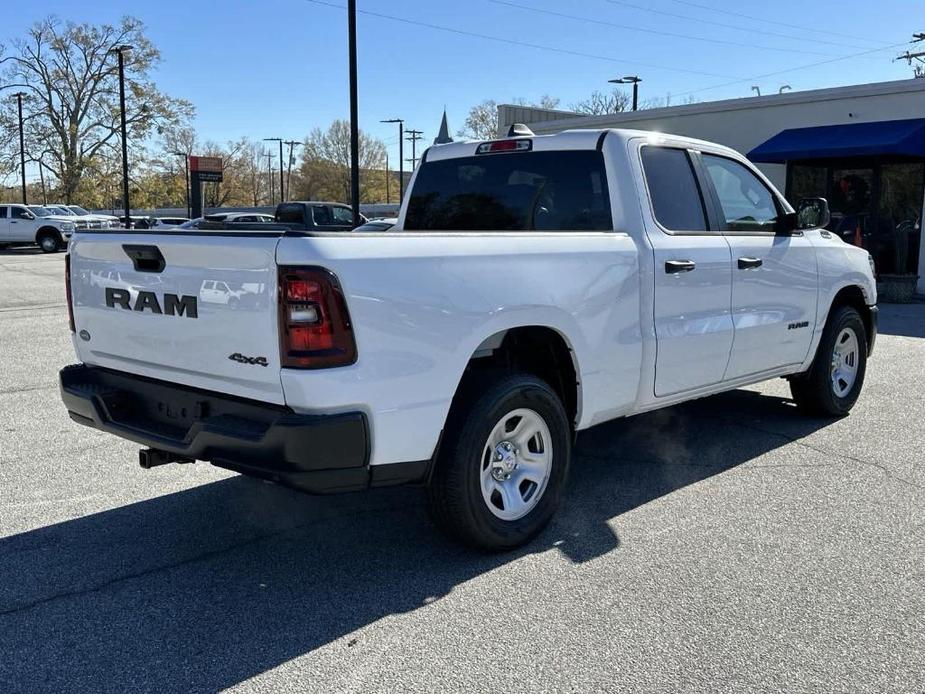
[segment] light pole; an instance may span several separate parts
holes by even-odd
[[[286,141],[285,144],[289,145],[289,156],[287,164],[287,170],[286,189],[285,200],[289,199],[291,191],[291,171],[293,160],[293,150],[295,146],[304,146],[304,143],[297,141]]]
[[[632,76],[625,76],[619,79],[608,80],[610,83],[619,84],[633,84],[632,111],[637,111],[638,107],[638,84],[643,80],[639,77],[634,75]]]
[[[263,138],[264,141],[279,142],[279,180],[280,202],[283,202],[284,181],[283,168],[283,144],[284,140],[281,138],[276,137],[272,138]]]
[[[171,154],[183,158],[185,166],[185,193],[187,212],[187,218],[191,217],[191,203],[189,173],[189,157],[186,152],[174,151],[169,153]]]
[[[401,203],[403,199],[403,187],[404,183],[403,178],[403,159],[404,120],[399,118],[391,118],[393,119],[381,120],[380,123],[398,123],[399,131],[399,167],[400,177],[399,181],[400,187],[400,196],[399,203]]]
[[[127,149],[127,128],[124,75],[124,53],[134,47],[125,44],[111,48],[109,53],[116,53],[118,57],[118,63],[121,121],[122,151],[123,185],[123,192],[125,212],[125,228],[131,229],[132,225],[130,213],[129,184]]]
[[[21,172],[22,202],[25,206],[27,203],[27,193],[25,167],[24,138],[23,111],[22,102],[27,93],[21,91],[14,94],[17,99],[20,148]]]
[[[351,202],[354,226],[359,226],[361,222],[360,215],[359,166],[358,94],[357,59],[356,16],[356,0],[348,0],[348,32],[349,54],[350,90],[350,105],[351,141],[350,145],[351,155]]]

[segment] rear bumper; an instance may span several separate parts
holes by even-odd
[[[218,466],[273,481],[310,493],[324,493],[353,491],[380,484],[397,484],[419,480],[427,471],[426,462],[379,466],[390,470],[371,472],[369,465],[370,438],[365,414],[357,412],[322,415],[297,414],[287,407],[267,404],[151,379],[99,367],[75,365],[60,370],[60,394],[72,420],[144,445],[193,459],[208,461]]]

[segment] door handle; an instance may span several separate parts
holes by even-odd
[[[696,266],[695,262],[690,260],[669,260],[665,262],[665,272],[668,274],[673,274],[693,271]]]
[[[741,270],[756,269],[762,266],[763,262],[761,258],[747,257],[740,257],[738,260],[738,268]]]

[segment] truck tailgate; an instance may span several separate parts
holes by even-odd
[[[70,246],[71,285],[76,334],[74,343],[81,362],[218,392],[275,403],[284,404],[280,375],[277,318],[277,275],[275,255],[279,234],[222,234],[212,233],[168,234],[108,233],[77,234]]]

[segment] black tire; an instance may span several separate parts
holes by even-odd
[[[43,253],[53,253],[57,252],[64,246],[60,235],[56,232],[41,232],[37,237],[36,241]]]
[[[792,396],[798,407],[807,414],[818,416],[843,417],[848,414],[856,402],[862,389],[866,372],[867,348],[866,330],[862,319],[856,308],[849,306],[840,306],[832,312],[826,324],[813,363],[806,373],[789,379]],[[833,380],[833,368],[832,364],[837,340],[844,337],[846,331],[852,331],[857,339],[857,369],[853,384],[847,391],[841,394],[837,393]]]
[[[571,433],[568,418],[560,399],[547,383],[533,376],[499,372],[489,376],[472,378],[457,398],[449,417],[429,489],[429,507],[435,523],[450,536],[472,547],[490,551],[510,550],[528,541],[543,529],[555,512],[565,488],[571,453]],[[505,520],[495,515],[482,495],[480,480],[485,463],[483,457],[490,434],[505,415],[522,408],[531,410],[542,419],[549,431],[552,456],[550,469],[545,486],[527,514],[515,520]]]

